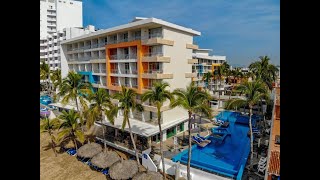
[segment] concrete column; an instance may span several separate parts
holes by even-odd
[[[164,129],[163,134],[162,141],[165,141],[167,138],[166,139],[167,135],[167,131],[165,130]]]
[[[137,136],[138,135],[134,134],[133,133],[134,141],[137,142]]]
[[[148,147],[149,149],[151,147],[152,141],[151,142],[151,137],[147,137]]]
[[[184,131],[188,130],[188,121],[187,121],[185,122],[184,123]]]

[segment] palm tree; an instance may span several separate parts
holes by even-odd
[[[220,90],[222,81],[224,77],[227,73],[228,70],[230,66],[225,62],[220,66],[219,65],[217,71],[214,72],[217,77],[218,77],[219,81],[219,86],[218,90],[219,94],[218,97],[219,95],[218,100],[218,109],[220,106]]]
[[[51,139],[51,147],[56,157],[57,156],[56,149],[55,151],[56,143],[55,145],[56,139],[54,135],[53,136],[53,131],[57,129],[59,127],[60,123],[58,119],[57,118],[50,120],[48,118],[44,118],[46,119],[43,119],[41,124],[40,127],[40,133],[48,133]]]
[[[110,122],[113,124],[114,117],[117,115],[117,111],[114,107],[114,106],[111,102],[110,97],[106,90],[102,89],[99,88],[95,93],[91,94],[88,95],[88,99],[91,103],[90,107],[86,113],[85,114],[86,120],[86,124],[88,129],[93,125],[95,121],[100,121],[102,124],[103,116],[103,111],[106,114]],[[105,136],[104,125],[102,129],[103,130],[104,146],[105,151],[106,149],[106,141]]]
[[[137,103],[136,100],[136,92],[132,89],[127,88],[124,86],[121,87],[122,90],[119,92],[115,93],[113,97],[119,101],[119,103],[118,108],[122,110],[123,112],[123,118],[122,129],[124,129],[126,125],[126,123],[128,123],[131,140],[133,145],[136,156],[138,167],[140,166],[139,158],[132,132],[129,117],[130,110],[131,111],[137,110],[142,112],[143,111],[143,107],[142,105]]]
[[[163,133],[161,127],[161,107],[163,106],[164,102],[168,100],[172,101],[173,99],[173,95],[167,90],[165,89],[170,86],[169,85],[167,82],[157,82],[153,84],[153,86],[152,90],[149,90],[145,92],[142,96],[142,102],[144,102],[148,100],[151,104],[156,105],[157,109],[157,113],[158,123],[160,135],[160,153],[162,160],[162,164],[164,176],[163,177],[165,180],[165,165],[164,161],[162,145],[162,141]]]
[[[187,174],[188,180],[190,180],[190,172],[191,152],[191,117],[193,113],[197,113],[201,112],[205,115],[209,116],[209,117],[213,116],[210,108],[207,103],[203,103],[203,101],[208,101],[206,100],[211,99],[209,94],[207,92],[199,90],[194,84],[193,82],[188,86],[187,85],[186,90],[182,89],[175,89],[172,94],[176,96],[176,97],[170,105],[173,108],[178,106],[183,108],[188,111],[188,118],[189,116],[188,123],[189,143],[187,171]]]
[[[59,89],[62,83],[61,72],[61,71],[62,70],[58,69],[54,71],[52,71],[51,81],[53,84],[54,90],[59,87]]]
[[[84,82],[82,79],[82,75],[78,74],[74,72],[69,72],[66,78],[63,79],[62,82],[59,94],[59,96],[63,97],[62,101],[63,105],[68,103],[70,99],[75,101],[76,103],[77,110],[80,114],[80,120],[82,121],[81,111],[80,110],[78,100],[79,99],[83,109],[87,109],[88,108],[84,98],[93,92],[91,90],[92,86],[90,82]]]
[[[253,106],[257,104],[260,100],[264,99],[268,99],[268,91],[265,85],[262,81],[258,81],[248,82],[246,81],[236,87],[236,91],[238,91],[245,95],[246,99],[237,98],[229,100],[227,102],[224,106],[228,109],[238,107],[249,107],[249,126],[250,130],[251,150],[250,167],[252,170],[253,154],[253,143],[252,122],[252,110]]]
[[[80,130],[81,123],[78,123],[78,120],[80,117],[79,113],[74,111],[75,110],[70,110],[69,112],[63,111],[61,116],[60,114],[59,119],[63,120],[59,128],[63,130],[58,133],[58,141],[65,141],[69,142],[71,140],[73,143],[76,149],[78,149],[77,142],[83,143],[85,139],[84,133]]]
[[[208,72],[204,74],[202,78],[202,81],[205,81],[205,88],[207,88],[210,81],[213,76],[214,75],[210,72]]]
[[[259,61],[256,61],[252,63],[249,65],[249,69],[255,74],[256,78],[256,79],[260,79],[268,86],[269,90],[272,90],[272,83],[275,82],[275,81],[277,77],[277,72],[280,70],[274,65],[269,63],[270,59],[268,56],[260,56],[259,59]]]
[[[40,66],[40,79],[42,80],[46,80],[47,90],[49,93],[50,91],[49,92],[50,87],[49,87],[50,85],[50,81],[49,83],[50,77],[50,68],[48,64],[46,64],[43,60],[42,63]]]

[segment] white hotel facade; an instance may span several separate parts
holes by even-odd
[[[153,83],[157,81],[164,81],[169,83],[171,91],[177,88],[184,88],[198,75],[192,72],[192,67],[193,63],[189,60],[193,58],[193,50],[198,49],[197,45],[193,44],[193,37],[201,35],[201,33],[197,31],[155,18],[135,18],[132,22],[122,25],[98,31],[66,40],[61,43],[61,51],[62,77],[65,77],[69,71],[75,71],[84,75],[84,79],[92,83],[95,91],[98,88],[103,88],[107,90],[109,94],[113,94],[121,90],[121,85],[134,89],[138,94],[137,100],[140,101],[142,93],[151,88]],[[157,116],[157,112],[156,107],[148,103],[143,103],[144,108],[144,112],[131,112],[130,119],[133,133],[137,136],[146,138],[149,145],[153,141],[157,141],[159,137],[159,131],[156,120]],[[163,140],[188,129],[187,125],[188,113],[181,108],[170,109],[167,101],[161,109],[162,127],[164,135]],[[111,125],[108,121],[104,121],[103,124],[117,130],[121,128],[123,118],[120,112],[115,124]],[[124,128],[127,132],[128,127]]]

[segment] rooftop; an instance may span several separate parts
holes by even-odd
[[[135,134],[139,134],[137,135],[148,137],[156,134],[159,133],[159,129],[158,125],[155,125],[138,120],[130,118],[129,117],[132,132]],[[113,126],[109,121],[105,121],[104,119],[103,124],[105,125],[119,129],[121,129],[122,128],[123,116],[118,116],[115,120]],[[162,129],[163,130],[167,129],[178,123],[180,123],[186,121],[187,121],[188,117],[186,116],[171,122],[165,123],[161,125]],[[129,130],[128,123],[127,123],[124,129],[125,131],[129,132]]]
[[[193,30],[193,29],[174,24],[160,19],[155,18],[151,17],[153,18],[145,18],[147,19],[140,18],[136,18],[134,21],[127,24],[122,25],[102,30],[97,31],[92,33],[80,36],[66,40],[61,42],[61,44],[66,44],[80,41],[92,38],[94,38],[107,33],[116,33],[124,30],[128,30],[134,28],[138,28],[142,27],[146,25],[160,25],[172,28],[194,35],[200,36],[201,32]]]

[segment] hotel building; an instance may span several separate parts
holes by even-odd
[[[61,65],[60,64],[60,41],[64,40],[68,38],[66,31],[66,28],[73,27],[82,27],[82,2],[74,0],[40,0],[40,61],[44,61],[45,63],[49,64],[51,70],[59,69]],[[71,32],[69,28],[69,34],[76,34]],[[81,35],[85,33],[79,34]],[[75,36],[68,36],[73,37]]]
[[[193,51],[192,57],[194,58],[187,61],[190,62],[194,63],[192,67],[192,72],[197,73],[197,76],[192,80],[200,87],[205,87],[209,89],[210,90],[218,90],[220,84],[219,80],[212,80],[207,85],[203,79],[204,74],[208,72],[214,73],[214,72],[219,66],[225,62],[226,62],[226,56],[210,55],[209,56],[209,52],[213,50],[210,49],[198,49]],[[223,81],[221,89],[224,89],[224,85],[225,83]]]
[[[75,71],[84,75],[84,80],[91,82],[95,90],[98,88],[105,88],[111,95],[121,90],[121,86],[123,86],[134,89],[138,94],[137,100],[141,102],[141,94],[150,89],[155,81],[164,81],[169,83],[171,92],[177,88],[185,88],[197,74],[192,71],[192,62],[188,61],[193,58],[193,50],[198,49],[197,45],[193,44],[193,36],[199,36],[201,33],[197,31],[155,18],[135,18],[132,22],[122,25],[98,31],[67,40],[63,41],[61,44],[62,77],[65,77],[69,71]],[[159,141],[159,132],[157,124],[157,111],[155,106],[143,102],[144,112],[131,112],[130,117],[130,121],[135,138],[139,137],[145,140],[147,145],[151,145],[151,141]],[[188,113],[181,108],[170,109],[167,101],[161,109],[161,120],[163,132],[163,140],[183,131],[187,130],[187,125]],[[113,126],[107,120],[102,123],[110,128],[108,132],[113,131],[117,134],[121,126],[123,118],[120,113]],[[124,128],[127,132],[128,127]]]

